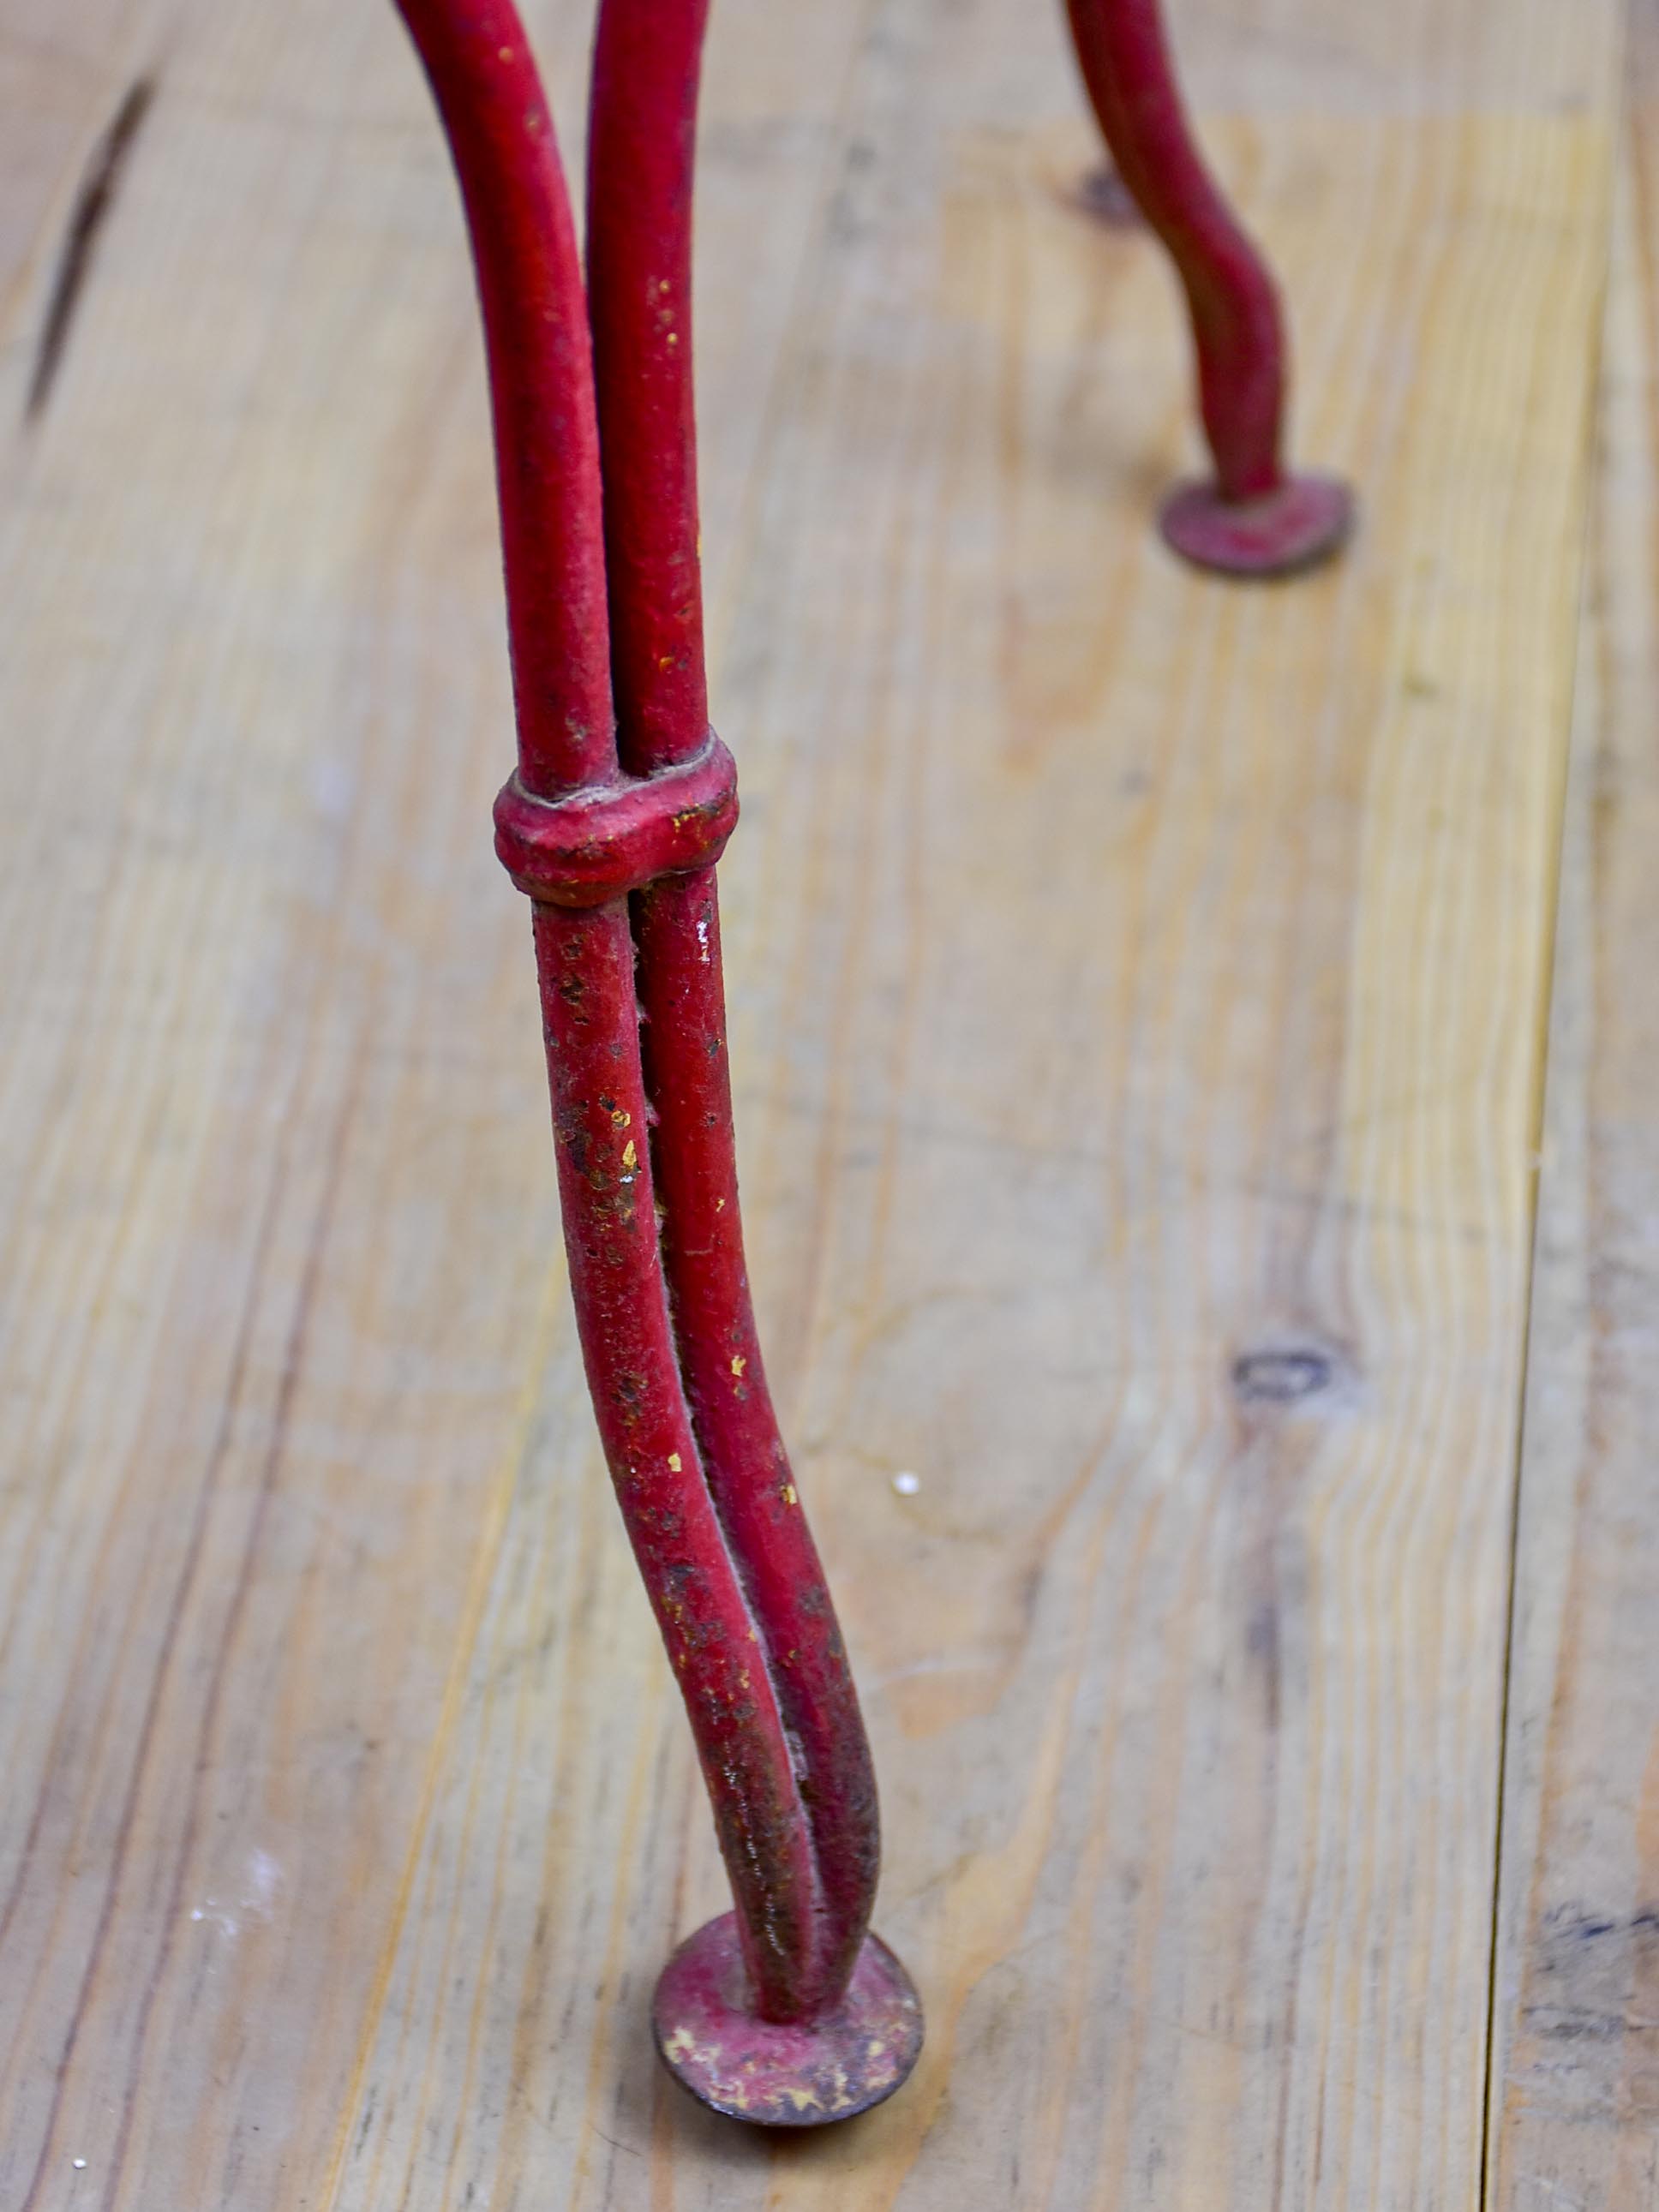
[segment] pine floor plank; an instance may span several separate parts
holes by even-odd
[[[1094,155],[1055,27],[998,1],[726,7],[711,58],[699,331],[717,715],[743,769],[746,822],[725,870],[743,1161],[763,1329],[878,1739],[890,1844],[880,1921],[923,1984],[932,2038],[915,2084],[869,2122],[811,2145],[769,2145],[705,2119],[653,2071],[642,2005],[668,1945],[720,1899],[683,1728],[602,1480],[565,1307],[525,921],[489,854],[486,814],[509,744],[481,381],[450,180],[389,10],[0,0],[0,53],[34,105],[0,240],[0,2204],[459,2212],[459,2207],[1438,2206],[1473,2202],[1480,2178],[1504,1650],[1537,1107],[1613,137],[1617,10],[1528,0],[1212,6],[1179,19],[1216,156],[1273,246],[1297,313],[1298,448],[1359,481],[1364,528],[1342,566],[1294,587],[1243,593],[1182,573],[1147,528],[1157,490],[1190,455],[1182,337],[1147,241],[1096,228],[1075,193]],[[76,184],[137,82],[150,86],[47,391],[25,420]],[[585,16],[564,0],[534,11],[574,131]]]
[[[1659,2198],[1659,1496],[1651,1444],[1659,1409],[1659,1293],[1653,1194],[1659,1172],[1659,995],[1650,969],[1659,914],[1651,862],[1659,799],[1651,738],[1659,672],[1653,515],[1659,480],[1659,403],[1653,246],[1659,231],[1659,11],[1641,0],[1632,10],[1626,123],[1614,211],[1597,478],[1574,737],[1551,1050],[1520,1511],[1498,1940],[1492,2111],[1492,2203],[1503,2212],[1630,2212]]]

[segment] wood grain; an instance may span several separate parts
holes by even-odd
[[[1659,233],[1659,9],[1642,0],[1632,11],[1626,123],[1619,176],[1601,389],[1600,456],[1570,785],[1521,1490],[1494,2025],[1492,2203],[1505,2212],[1625,2212],[1659,2199],[1659,1499],[1651,1458],[1659,1401],[1659,1272],[1654,1194],[1659,1171],[1659,991],[1651,971],[1659,908],[1651,859],[1659,813],[1652,726],[1659,672],[1653,501],[1659,486],[1659,381],[1654,249]]]
[[[681,1723],[598,1464],[565,1306],[525,920],[489,854],[488,803],[510,752],[481,377],[451,181],[389,9],[0,0],[0,53],[34,102],[0,240],[1,1034],[0,1573],[0,2206],[459,2212],[461,2207],[1451,2206],[1480,2185],[1503,1679],[1536,1113],[1617,72],[1612,0],[1218,3],[1181,21],[1215,155],[1273,250],[1297,312],[1298,451],[1360,483],[1365,526],[1343,566],[1293,588],[1240,592],[1178,571],[1147,526],[1157,490],[1189,458],[1182,333],[1146,242],[1096,227],[1075,194],[1093,154],[1057,31],[1000,0],[726,6],[711,55],[698,332],[718,719],[743,768],[746,822],[724,869],[745,1188],[768,1352],[866,1694],[886,1799],[884,1926],[923,1984],[932,2039],[914,2086],[870,2121],[812,2144],[767,2144],[701,2116],[653,2070],[643,2001],[671,1941],[719,1904],[718,1870]],[[137,78],[154,82],[41,407],[24,412],[65,233],[101,138]],[[574,128],[586,21],[563,1],[533,11]]]

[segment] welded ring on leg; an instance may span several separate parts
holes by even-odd
[[[502,789],[495,808],[495,850],[516,885],[537,901],[572,908],[595,908],[666,875],[691,872],[717,861],[736,823],[738,812],[735,763],[712,729],[702,750],[690,759],[645,777],[626,777],[546,800],[526,790],[516,774]]]

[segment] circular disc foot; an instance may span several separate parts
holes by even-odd
[[[1339,477],[1311,473],[1288,477],[1276,490],[1250,501],[1227,501],[1211,481],[1189,481],[1176,487],[1161,509],[1160,526],[1166,542],[1184,558],[1206,569],[1241,576],[1275,577],[1310,568],[1336,552],[1348,535],[1354,514],[1351,488]]]
[[[814,2021],[784,2024],[764,2021],[747,2008],[748,1985],[734,1915],[728,1913],[704,1925],[675,1952],[658,1982],[652,2010],[657,2050],[671,2074],[699,2100],[719,2112],[764,2126],[804,2128],[849,2118],[890,2096],[907,2078],[922,2046],[923,2024],[920,1999],[902,1965],[878,1937],[866,1936],[845,1996],[830,2012]]]

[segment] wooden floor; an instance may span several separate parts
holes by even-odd
[[[963,2212],[1009,2206],[1123,2212],[1652,2212],[1659,2180],[1659,0],[1173,0],[1205,135],[1295,303],[1297,450],[1358,481],[1364,528],[1341,566],[1290,586],[1240,590],[1182,573],[1148,527],[1158,491],[1193,456],[1184,340],[1157,252],[1079,200],[1094,155],[1052,7],[1018,0],[719,0],[702,144],[699,356],[717,718],[743,767],[745,821],[724,869],[744,1190],[768,1351],[864,1688],[885,1796],[883,1927],[924,1990],[930,2041],[904,2094],[843,2131],[777,2143],[703,2116],[654,2069],[644,2004],[662,1958],[722,1895],[688,1742],[593,1443],[562,1278],[526,915],[489,852],[489,804],[511,756],[482,375],[452,180],[386,0],[0,0],[0,2212]],[[532,12],[576,143],[587,10],[550,0]]]

